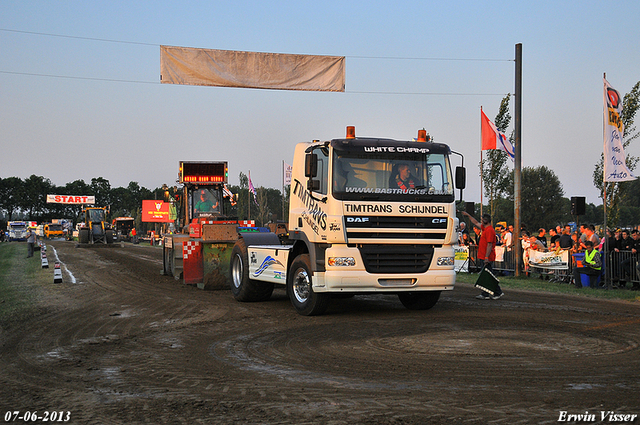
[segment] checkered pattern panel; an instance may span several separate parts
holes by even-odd
[[[183,244],[183,259],[188,259],[191,254],[199,247],[199,241],[185,241]]]

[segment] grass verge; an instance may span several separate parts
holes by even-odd
[[[542,292],[568,294],[595,298],[624,300],[634,302],[640,302],[640,291],[632,291],[628,289],[614,289],[610,290],[585,288],[579,289],[571,285],[564,283],[552,282],[545,280],[541,280],[537,274],[528,277],[498,276],[500,286],[504,289],[511,288]],[[478,277],[478,273],[457,273],[456,282],[475,284]]]
[[[53,283],[53,268],[47,269],[42,268],[39,251],[35,251],[33,258],[26,258],[27,252],[27,245],[23,242],[0,243],[0,328],[8,328],[15,324],[20,322],[36,311],[38,299],[41,293],[42,286],[48,282]]]

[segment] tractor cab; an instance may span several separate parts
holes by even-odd
[[[88,207],[83,210],[84,220],[84,226],[79,231],[79,242],[82,244],[86,243],[95,244],[99,243],[104,244],[109,244],[113,243],[113,231],[110,225],[106,221],[106,208],[96,207]]]

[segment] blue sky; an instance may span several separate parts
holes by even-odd
[[[640,2],[489,1],[485,2],[375,1],[220,1],[198,2],[134,1],[0,1],[0,177],[42,175],[58,186],[77,179],[107,178],[115,188],[135,181],[148,188],[174,184],[179,160],[228,160],[231,184],[238,184],[239,172],[250,173],[255,186],[281,187],[281,160],[291,163],[296,142],[343,137],[347,125],[355,125],[358,136],[412,139],[421,128],[464,155],[469,177],[464,199],[479,201],[480,106],[492,120],[504,95],[514,92],[514,45],[523,43],[523,91],[522,146],[523,166],[547,165],[559,176],[566,197],[586,195],[588,203],[602,203],[592,183],[592,172],[602,150],[602,76],[606,71],[608,81],[624,95],[640,80],[638,21]],[[323,93],[183,86],[160,84],[159,45],[266,52],[346,56],[346,93]],[[640,156],[638,141],[626,152]]]

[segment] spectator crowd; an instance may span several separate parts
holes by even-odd
[[[598,271],[609,268],[608,274],[614,287],[625,288],[628,282],[632,282],[632,290],[640,290],[640,267],[637,254],[640,249],[640,228],[607,230],[605,234],[598,234],[596,227],[592,224],[583,224],[579,226],[569,224],[549,229],[540,228],[536,231],[528,231],[524,225],[521,229],[520,243],[523,249],[523,270],[527,276],[531,272],[528,259],[529,250],[546,252],[568,250],[571,265],[570,270],[574,270],[574,280],[578,281],[575,274],[575,270],[580,268],[579,272],[584,274],[597,275],[593,270],[582,270],[593,268],[587,260],[583,260],[581,265],[575,258],[584,258],[572,254],[584,254],[587,259],[592,258],[594,262],[601,261],[600,267],[594,267]],[[513,225],[509,225],[505,222],[499,222],[495,224],[496,246],[504,247],[504,262],[514,270],[514,247],[516,242],[513,235]],[[481,235],[481,228],[475,225],[470,232],[465,222],[461,221],[460,225],[459,242],[461,246],[477,246]],[[608,243],[607,255],[605,259],[605,243]],[[604,285],[604,279],[600,279],[598,286]]]

